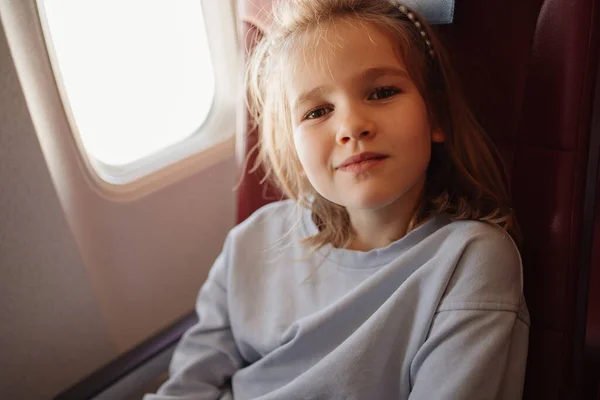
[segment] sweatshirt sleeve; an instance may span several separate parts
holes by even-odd
[[[528,347],[529,329],[529,317],[523,296],[521,260],[515,245],[507,235],[481,235],[468,245],[451,278],[434,317],[426,340],[416,354],[411,365],[411,388],[410,400],[443,399],[473,399],[512,400],[522,398]]]
[[[413,363],[413,385],[409,400],[444,399],[471,399],[508,400],[521,399],[525,372],[527,350],[528,326],[515,312],[507,311],[470,310],[457,310],[438,313],[433,323],[431,335]]]
[[[231,398],[230,379],[234,372],[242,366],[242,358],[236,346],[230,325],[228,310],[227,293],[228,246],[226,241],[223,251],[216,260],[206,281],[202,287],[197,298],[196,309],[199,321],[185,333],[176,348],[170,364],[170,377],[167,382],[162,385],[156,394],[145,395],[144,400],[193,400],[227,399]]]

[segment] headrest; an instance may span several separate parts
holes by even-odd
[[[391,0],[401,5],[405,5],[418,13],[430,24],[448,24],[452,23],[454,14],[455,0]],[[240,12],[241,20],[249,23],[255,26],[263,32],[267,32],[271,22],[271,9],[274,1],[287,1],[285,0],[241,0]]]
[[[404,5],[412,9],[421,15],[428,23],[432,25],[451,24],[453,21],[455,2],[455,0],[403,0],[395,2]]]

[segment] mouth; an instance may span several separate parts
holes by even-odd
[[[369,152],[364,152],[352,156],[348,158],[341,164],[336,168],[341,171],[354,172],[361,172],[374,166],[378,164],[389,156],[381,153]]]

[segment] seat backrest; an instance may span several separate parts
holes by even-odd
[[[267,182],[263,182],[264,168],[254,169],[257,155],[256,147],[258,142],[258,132],[254,122],[247,114],[245,129],[237,132],[237,156],[241,174],[238,186],[237,209],[238,222],[243,221],[256,210],[267,203],[281,199],[281,194]],[[268,28],[269,19],[268,14],[270,12],[273,0],[238,0],[240,27],[240,40],[244,48],[244,54],[247,59],[256,44],[262,37]]]
[[[529,354],[524,399],[575,399],[582,362],[578,349],[582,349],[585,320],[580,318],[586,304],[578,301],[579,279],[586,268],[586,238],[582,236],[584,220],[583,208],[587,177],[595,175],[595,169],[588,171],[594,90],[598,66],[598,25],[600,21],[600,0],[456,0],[454,24],[436,27],[451,50],[458,73],[463,77],[463,86],[475,113],[500,150],[510,171],[514,203],[525,238],[522,252],[525,275],[525,293],[532,319]],[[259,174],[244,174],[239,194],[239,220],[244,219],[259,206],[278,198],[274,192],[265,198]],[[240,0],[245,19],[242,34],[249,51],[262,28],[255,14],[258,6],[267,8],[271,0]],[[242,156],[256,144],[256,131],[241,133]]]
[[[464,79],[464,86],[472,105],[477,105],[476,114],[501,151],[510,169],[514,203],[525,238],[522,252],[524,267],[526,296],[532,319],[525,399],[575,399],[578,384],[575,379],[581,364],[577,351],[582,345],[581,330],[585,322],[577,319],[582,305],[577,303],[579,273],[586,268],[582,246],[587,240],[582,236],[584,198],[590,141],[594,82],[597,77],[599,5],[595,0],[463,0],[457,4],[454,25],[443,27],[443,35],[456,58],[455,62]]]
[[[596,212],[593,221],[593,247],[591,255],[592,262],[589,276],[586,332],[584,360],[584,380],[583,385],[585,393],[591,396],[596,394],[595,400],[600,400],[600,212]],[[596,102],[595,123],[595,131],[600,131],[600,102]],[[600,176],[598,176],[598,180],[596,188],[597,191],[595,200],[596,206],[596,210],[600,210]],[[600,98],[600,80],[596,82],[596,96]]]

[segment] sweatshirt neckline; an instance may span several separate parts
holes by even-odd
[[[399,239],[391,243],[387,247],[373,249],[365,252],[364,251],[336,248],[328,244],[319,249],[317,253],[345,268],[352,269],[362,269],[373,268],[388,264],[393,260],[417,244],[425,239],[437,230],[450,222],[446,215],[435,215],[418,227]],[[318,233],[318,229],[312,220],[310,209],[304,209],[302,219],[302,226],[304,233],[308,236]]]

